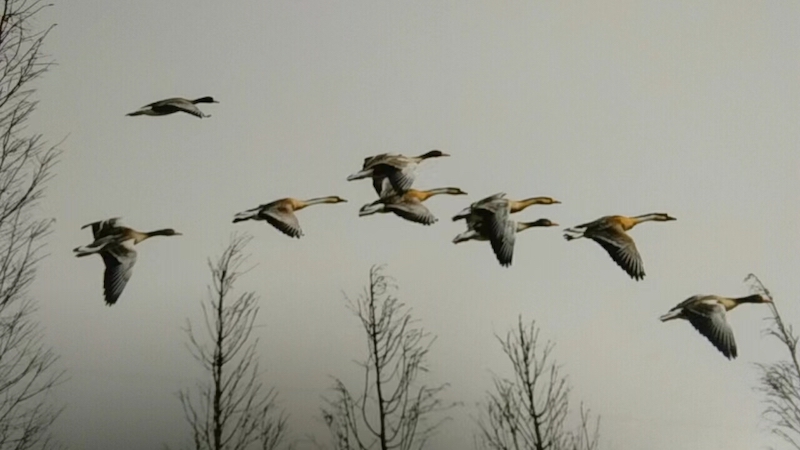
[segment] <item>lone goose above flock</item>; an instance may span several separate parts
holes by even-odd
[[[612,259],[632,278],[637,281],[644,278],[645,273],[642,259],[633,240],[626,232],[638,224],[647,221],[673,221],[677,219],[665,213],[651,213],[643,215],[631,217],[616,215],[602,217],[594,221],[576,226],[565,230],[564,238],[568,241],[584,237],[593,240],[606,250]]]
[[[162,116],[172,114],[178,112],[184,112],[202,118],[212,116],[204,114],[196,105],[199,103],[220,103],[209,96],[193,100],[177,97],[158,101],[144,106],[136,111],[127,114],[127,116],[137,116],[141,115],[158,116]]]
[[[707,338],[727,359],[735,359],[737,355],[737,349],[732,328],[726,318],[726,312],[731,310],[740,304],[747,303],[771,303],[770,298],[757,294],[735,298],[712,295],[695,295],[674,306],[667,314],[661,315],[660,320],[664,322],[675,319],[683,319],[689,321],[697,331]]]
[[[137,252],[134,246],[147,239],[154,236],[177,236],[182,234],[170,228],[147,232],[141,232],[121,225],[121,219],[117,217],[84,225],[81,229],[91,226],[94,239],[93,243],[73,249],[77,257],[99,254],[105,263],[104,282],[104,296],[106,304],[110,306],[116,303],[132,274],[132,270],[137,258]]]
[[[347,181],[350,181],[372,177],[374,190],[382,197],[389,194],[392,189],[401,195],[411,188],[415,178],[414,170],[420,162],[430,158],[451,156],[439,150],[432,150],[421,155],[412,157],[396,154],[385,153],[365,158],[361,171],[354,173],[347,177]]]
[[[366,216],[378,213],[393,213],[402,218],[407,220],[425,225],[430,225],[439,220],[421,203],[433,196],[442,194],[455,195],[467,195],[467,193],[456,187],[446,187],[427,190],[420,190],[410,189],[403,194],[390,193],[369,204],[362,206],[359,212],[359,216]]]
[[[303,235],[299,222],[294,212],[315,204],[330,204],[347,202],[348,201],[337,196],[329,196],[327,197],[315,198],[307,200],[300,200],[293,198],[283,198],[236,214],[232,223],[249,220],[264,220],[283,233],[290,237],[299,238]]]

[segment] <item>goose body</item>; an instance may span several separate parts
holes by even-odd
[[[300,238],[303,234],[297,218],[294,212],[309,206],[317,204],[329,203],[329,204],[346,202],[346,200],[336,196],[329,196],[305,200],[301,200],[293,198],[283,198],[236,214],[233,220],[233,223],[249,220],[263,220],[265,221],[289,237]]]
[[[78,258],[98,253],[102,258],[105,264],[104,281],[104,298],[107,305],[112,305],[116,303],[130,278],[137,256],[135,245],[153,236],[176,236],[182,234],[172,229],[164,229],[148,232],[142,232],[123,226],[118,217],[83,225],[82,229],[92,227],[94,241],[87,245],[78,247],[73,250]]]
[[[558,226],[558,224],[544,218],[531,222],[517,222],[507,219],[502,221],[486,220],[481,221],[471,216],[467,218],[468,224],[468,230],[458,235],[453,239],[453,243],[456,244],[470,240],[485,241],[489,241],[497,259],[501,266],[507,267],[512,264],[516,233],[534,227],[543,227]]]
[[[683,319],[689,321],[696,330],[705,337],[728,359],[735,359],[738,353],[732,328],[727,320],[727,312],[744,303],[770,303],[771,299],[758,294],[735,298],[714,295],[696,295],[688,298],[671,309],[668,313],[661,316],[660,320],[664,322],[675,319]]]
[[[597,220],[566,229],[564,236],[567,241],[580,238],[589,238],[603,247],[615,263],[621,268],[632,278],[637,281],[643,279],[645,275],[643,261],[632,238],[626,232],[640,223],[648,221],[672,221],[677,220],[665,213],[651,213],[632,217],[618,215],[604,216]]]
[[[438,150],[433,150],[421,155],[410,157],[403,155],[387,153],[365,158],[361,170],[348,176],[346,181],[350,181],[367,178],[372,178],[374,190],[382,197],[393,194],[402,194],[409,190],[414,182],[415,176],[414,172],[418,164],[426,159],[437,157],[445,157],[449,155]]]
[[[423,204],[424,201],[433,196],[442,194],[455,195],[467,195],[461,189],[452,187],[427,190],[420,190],[410,189],[403,194],[399,194],[393,193],[386,195],[375,201],[362,207],[359,212],[359,216],[366,216],[378,213],[392,213],[407,220],[425,225],[430,225],[434,223],[438,220]]]
[[[219,103],[209,96],[191,100],[179,97],[161,100],[144,106],[136,111],[127,114],[127,116],[137,116],[141,115],[158,116],[162,116],[172,114],[178,112],[183,112],[202,118],[212,116],[205,114],[195,105],[199,103]]]

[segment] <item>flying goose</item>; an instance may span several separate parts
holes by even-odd
[[[330,203],[329,204],[346,202],[346,200],[336,196],[329,196],[327,197],[315,198],[307,200],[301,200],[293,198],[283,198],[236,214],[232,223],[249,220],[264,220],[277,229],[288,236],[296,238],[300,238],[303,234],[297,218],[294,212],[312,205],[319,204]]]
[[[485,241],[489,241],[499,263],[504,267],[509,267],[512,263],[516,233],[534,227],[543,227],[558,226],[558,224],[544,218],[531,222],[516,222],[512,220],[496,221],[482,221],[468,218],[468,230],[459,234],[453,239],[453,243],[456,244],[470,240]]]
[[[633,240],[626,232],[638,224],[647,221],[673,221],[677,219],[665,213],[652,213],[631,217],[617,215],[605,216],[594,221],[566,229],[564,236],[567,241],[584,237],[591,239],[596,242],[607,251],[611,258],[633,279],[640,280],[644,278],[645,273],[642,259]]]
[[[452,221],[457,221],[461,219],[466,219],[471,215],[475,216],[475,211],[488,208],[505,207],[508,213],[515,213],[523,210],[530,206],[539,204],[544,205],[560,204],[561,202],[550,197],[534,197],[521,200],[512,200],[505,198],[505,193],[501,192],[472,203],[471,205],[465,208],[453,217]]]
[[[395,193],[387,195],[369,204],[362,206],[359,212],[360,217],[366,216],[378,213],[393,213],[407,220],[425,225],[430,225],[439,220],[421,203],[435,195],[443,194],[454,195],[468,195],[459,188],[450,187],[427,190],[420,190],[410,189],[401,195]]]
[[[400,194],[405,193],[412,185],[415,178],[414,171],[418,164],[426,159],[437,157],[445,157],[450,156],[439,150],[433,150],[418,156],[410,157],[402,155],[385,153],[365,158],[361,171],[352,174],[347,177],[347,181],[369,178],[373,179],[373,186],[379,196],[391,195],[391,190]]]
[[[172,229],[163,229],[147,232],[141,232],[121,225],[120,217],[118,217],[83,225],[81,229],[91,226],[94,239],[93,243],[75,248],[76,257],[81,257],[93,254],[99,254],[105,263],[104,282],[104,299],[108,306],[115,304],[124,289],[132,274],[132,270],[137,258],[137,252],[134,246],[147,239],[154,236],[177,236],[182,234]]]
[[[732,328],[726,318],[726,312],[743,303],[771,303],[770,298],[757,294],[735,298],[712,295],[695,295],[674,306],[667,314],[661,315],[660,320],[664,322],[675,319],[684,319],[690,322],[697,331],[704,336],[726,357],[731,360],[737,358],[737,349]]]
[[[195,105],[198,103],[220,103],[209,96],[193,100],[177,97],[158,101],[144,106],[138,110],[127,114],[127,116],[149,115],[150,116],[160,116],[172,114],[178,112],[184,112],[201,118],[208,117],[212,115],[206,115]]]

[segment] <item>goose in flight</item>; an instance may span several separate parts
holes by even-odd
[[[668,313],[661,316],[660,320],[664,322],[675,319],[684,319],[690,322],[697,331],[704,336],[728,359],[735,359],[737,355],[737,349],[732,328],[726,318],[727,312],[744,303],[771,303],[770,298],[757,294],[735,298],[712,295],[696,295],[688,298],[671,309]]]
[[[467,220],[468,226],[468,230],[459,234],[453,239],[453,243],[456,244],[470,240],[485,241],[489,241],[497,259],[501,266],[505,267],[509,267],[512,263],[516,234],[524,230],[534,227],[544,227],[559,226],[557,224],[548,219],[544,218],[531,222],[516,222],[508,219],[500,221],[490,220],[480,220],[471,215]]]
[[[411,157],[395,154],[381,154],[365,158],[361,171],[352,174],[347,177],[347,181],[369,178],[373,179],[373,186],[379,196],[390,195],[392,192],[402,194],[412,187],[415,177],[414,171],[419,163],[430,158],[451,156],[439,150],[432,150],[422,155]]]
[[[462,219],[466,219],[470,216],[476,217],[476,211],[490,209],[494,211],[500,211],[500,208],[505,208],[508,213],[515,213],[523,210],[530,206],[539,204],[544,205],[560,204],[561,202],[550,197],[534,197],[521,200],[513,200],[505,198],[506,194],[501,192],[475,202],[461,211],[452,218],[454,222]]]
[[[632,278],[637,281],[644,278],[645,273],[642,259],[633,240],[626,232],[638,224],[647,221],[673,221],[677,219],[665,213],[651,213],[642,215],[630,217],[618,215],[605,216],[594,221],[566,229],[564,236],[567,241],[584,237],[593,240],[606,250],[615,263],[621,268]]]
[[[366,216],[378,213],[393,213],[402,218],[407,220],[425,225],[430,225],[439,220],[421,203],[435,195],[443,194],[454,195],[467,195],[467,193],[458,188],[452,187],[446,187],[427,190],[420,190],[410,189],[403,194],[399,195],[395,193],[387,195],[369,204],[363,206],[358,213],[360,217]]]
[[[303,235],[299,222],[294,212],[315,204],[322,204],[326,203],[330,204],[347,202],[348,201],[337,196],[329,196],[305,200],[301,200],[293,198],[284,198],[238,213],[234,216],[233,223],[249,220],[264,220],[283,233],[290,237],[299,238]]]
[[[107,305],[114,305],[124,289],[132,274],[132,270],[137,258],[137,252],[134,246],[147,239],[154,236],[177,236],[182,234],[172,229],[163,229],[147,232],[142,232],[123,226],[119,218],[113,218],[95,222],[83,226],[81,229],[91,226],[94,239],[93,243],[75,248],[76,257],[81,257],[93,254],[99,254],[105,263],[104,284],[104,298]]]
[[[128,116],[137,116],[141,115],[158,116],[162,116],[172,114],[178,112],[184,112],[202,118],[212,116],[204,114],[196,105],[199,103],[220,103],[209,96],[193,100],[177,97],[158,101],[144,106],[136,111],[126,114]]]

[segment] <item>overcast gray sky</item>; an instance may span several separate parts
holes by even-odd
[[[602,415],[603,448],[666,450],[750,450],[774,443],[762,418],[753,363],[776,360],[783,349],[759,336],[767,307],[747,304],[730,315],[741,357],[729,362],[686,322],[659,323],[658,316],[690,295],[704,293],[738,296],[749,292],[742,278],[754,271],[770,287],[786,317],[799,325],[798,244],[800,143],[800,3],[785,1],[401,1],[74,1],[60,2],[39,17],[42,25],[58,22],[45,48],[59,62],[39,85],[40,106],[31,125],[54,142],[70,134],[41,214],[58,219],[34,289],[47,337],[72,377],[58,392],[68,407],[55,429],[75,449],[141,449],[180,444],[189,437],[175,392],[203,375],[185,348],[184,319],[198,319],[209,277],[205,258],[219,254],[233,230],[252,232],[251,261],[259,265],[238,284],[260,294],[259,351],[267,382],[278,389],[295,438],[309,433],[328,439],[317,414],[332,374],[358,385],[356,365],[365,350],[357,319],[346,309],[342,293],[359,294],[372,263],[385,263],[400,287],[399,295],[437,340],[431,352],[430,383],[451,382],[446,398],[465,402],[431,443],[430,449],[471,448],[476,403],[490,387],[491,371],[507,374],[508,364],[492,335],[515,325],[518,314],[537,320],[574,386],[573,396]],[[435,197],[426,203],[441,222],[427,228],[389,215],[357,218],[358,207],[375,199],[368,181],[345,182],[368,155],[386,152],[417,154],[436,148],[453,155],[422,164],[414,187],[460,186],[470,197]],[[486,243],[451,244],[464,225],[448,218],[472,201],[502,190],[512,198],[546,195],[562,200],[562,205],[533,207],[516,216],[523,221],[547,216],[564,227],[530,230],[518,236],[513,267],[500,268]],[[115,307],[103,305],[101,258],[76,259],[70,249],[92,240],[83,224],[117,215],[140,231],[173,226],[185,235],[143,242],[133,277]],[[644,260],[647,278],[635,283],[596,244],[583,240],[567,243],[559,230],[609,214],[668,212],[677,222],[643,224],[632,231]],[[263,222],[230,223],[234,213],[285,196],[306,198],[340,194],[349,204],[317,206],[297,213],[306,236],[291,240]],[[209,94],[221,102],[200,107],[213,117],[201,120],[183,113],[161,118],[124,116],[146,103],[173,96],[200,97]]]

